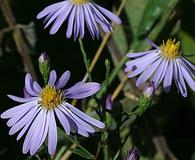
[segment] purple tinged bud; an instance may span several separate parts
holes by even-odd
[[[134,146],[129,152],[127,156],[126,156],[124,160],[139,160],[140,158],[140,156],[138,151]]]
[[[41,74],[42,74],[45,84],[49,83],[48,82],[48,78],[50,73],[50,60],[48,55],[44,52],[40,55],[40,56],[38,60],[39,62],[39,69]]]
[[[45,53],[47,52],[43,52],[40,56],[39,59],[39,63],[48,63],[49,61],[49,56]]]
[[[155,90],[155,86],[154,82],[149,83],[145,88],[144,90],[144,94],[146,97],[150,97],[153,96]]]
[[[113,103],[111,99],[112,95],[110,93],[108,96],[107,94],[106,101],[106,108],[107,110],[111,110],[112,109],[112,105]]]

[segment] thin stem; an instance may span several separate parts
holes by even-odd
[[[72,151],[66,151],[60,160],[65,160],[70,159],[68,158],[72,155]],[[78,145],[73,143],[70,147],[70,149],[73,149],[77,147],[77,146]]]
[[[63,154],[67,148],[67,146],[63,146],[60,150],[56,155],[54,160],[60,160]]]
[[[108,145],[105,143],[104,142],[103,149],[104,160],[109,160],[110,158],[108,150]],[[103,139],[104,141],[108,139],[108,134],[105,130],[105,132],[103,132]]]
[[[20,29],[17,27],[16,22],[11,9],[7,0],[0,0],[0,5],[3,12],[5,18],[9,26],[9,28],[13,30],[13,37],[16,44],[16,45],[18,52],[19,53],[21,58],[26,72],[30,72],[32,75],[33,79],[37,80],[36,72],[35,71],[33,67],[33,65],[28,52],[27,45],[26,46],[25,41]]]
[[[125,76],[124,77],[121,81],[120,83],[114,91],[111,98],[112,102],[115,98],[116,100],[116,98],[123,89],[126,82],[127,82],[128,78],[129,77]]]
[[[83,43],[81,39],[79,39],[80,48],[83,56],[83,59],[87,73],[87,77],[88,76],[90,81],[92,81],[92,79],[89,67],[87,56],[86,51],[85,51]],[[88,80],[84,78],[84,80],[82,81],[84,81]]]

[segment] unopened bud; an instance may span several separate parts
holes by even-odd
[[[50,71],[50,62],[49,57],[44,51],[40,56],[38,60],[39,60],[39,69],[43,77],[45,84],[47,84]]]
[[[111,110],[112,109],[112,105],[113,103],[111,99],[112,95],[110,93],[108,96],[107,94],[106,101],[106,108],[107,110]]]
[[[140,156],[138,150],[134,147],[129,151],[128,155],[123,159],[126,160],[139,160],[140,158]]]
[[[154,82],[149,83],[145,88],[144,91],[144,96],[145,96],[149,98],[153,96],[155,90],[155,86]]]
[[[155,89],[155,86],[153,82],[152,82],[148,84],[145,88],[143,92],[143,96],[140,97],[139,100],[138,104],[141,111],[141,115],[148,107],[150,107],[152,101],[152,97],[154,93]]]
[[[39,59],[39,63],[48,63],[49,61],[49,56],[45,53],[47,52],[43,52],[40,56]]]

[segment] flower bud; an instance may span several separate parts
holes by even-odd
[[[49,61],[49,56],[45,53],[47,52],[43,52],[40,56],[39,59],[39,63],[48,63]]]
[[[144,96],[145,96],[149,98],[153,96],[155,90],[155,86],[154,82],[149,83],[145,88],[144,91]]]
[[[49,83],[48,82],[48,79],[50,71],[50,62],[49,57],[44,51],[40,56],[38,60],[39,62],[39,69],[43,77],[45,84]]]
[[[140,158],[140,156],[138,150],[134,147],[129,151],[128,155],[123,159],[126,160],[139,160]]]
[[[105,106],[107,110],[111,110],[112,109],[112,105],[113,103],[111,99],[112,95],[110,93],[108,96],[107,94],[106,101],[106,106]]]

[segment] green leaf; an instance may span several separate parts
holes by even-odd
[[[143,16],[145,9],[146,6],[150,0],[127,0],[126,5],[124,9],[126,14],[125,16],[127,17],[127,21],[129,25],[130,28],[129,29],[131,28],[132,34],[135,35],[136,35],[137,31],[138,28]],[[123,27],[126,28],[126,26]]]
[[[94,159],[94,156],[88,152],[86,152],[79,148],[73,148],[69,149],[69,150],[78,155],[84,158],[89,159]]]
[[[180,31],[179,35],[180,41],[181,39],[182,46],[183,54],[187,56],[189,55],[189,57],[187,57],[191,62],[195,63],[195,48],[194,41],[195,43],[195,38],[193,37],[189,34],[183,31]]]
[[[147,4],[147,5],[143,14],[143,16],[139,26],[137,34],[138,33],[140,35],[147,34],[151,29],[154,25],[157,20],[161,17],[161,15],[165,9],[166,8],[170,7],[170,3],[171,4],[176,1],[178,0],[150,0]]]

